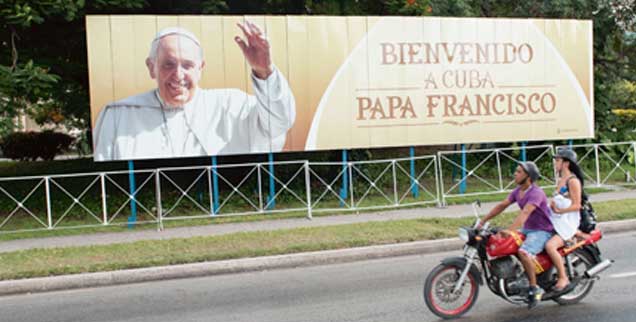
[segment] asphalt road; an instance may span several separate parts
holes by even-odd
[[[48,293],[0,297],[0,321],[80,321],[84,322],[119,321],[157,322],[162,321],[221,321],[225,322],[242,321],[369,321],[388,322],[411,321],[439,321],[427,309],[422,299],[422,283],[428,271],[444,257],[460,254],[456,252],[394,258],[314,267],[220,276]],[[606,236],[601,245],[605,257],[616,259],[615,265],[603,274],[588,297],[578,305],[563,307],[551,302],[545,302],[532,311],[509,304],[491,294],[486,288],[482,288],[477,304],[461,321],[497,322],[502,321],[558,321],[563,322],[632,321],[636,320],[636,259],[633,248],[636,243],[636,232]]]

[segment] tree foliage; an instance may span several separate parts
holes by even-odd
[[[0,136],[14,130],[13,117],[27,113],[39,123],[61,124],[89,131],[90,121],[84,15],[89,14],[299,14],[322,15],[416,15],[486,17],[524,17],[594,19],[594,75],[596,134],[603,140],[615,140],[634,139],[633,132],[615,128],[621,124],[612,109],[636,109],[635,97],[636,77],[636,5],[633,0],[555,0],[533,1],[483,0],[266,0],[260,1],[238,0],[86,0],[2,0],[0,4],[0,24],[5,32],[0,35]]]

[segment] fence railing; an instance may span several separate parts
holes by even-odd
[[[553,186],[556,181],[556,175],[553,169],[553,146],[549,145],[533,146],[522,148],[507,148],[459,151],[442,151],[438,152],[440,179],[441,203],[445,204],[448,197],[486,195],[511,191],[514,186],[512,175],[518,163],[524,161],[534,161],[541,170],[542,186]],[[462,162],[457,159],[463,156],[467,159]]]
[[[514,186],[512,175],[519,161],[535,161],[542,172],[541,186],[546,187],[553,186],[558,178],[553,168],[553,154],[563,146],[542,145],[538,146],[460,151],[442,151],[434,155],[381,160],[337,162],[311,162],[307,160],[155,169],[133,171],[135,185],[131,192],[130,171],[118,171],[40,176],[0,178],[0,233],[153,223],[161,229],[166,221],[295,212],[312,219],[313,213],[383,209],[419,205],[445,205],[449,198],[495,194],[511,191]],[[574,145],[570,147],[578,153],[580,166],[584,174],[587,186],[619,186],[636,185],[636,142],[622,143]]]
[[[636,142],[622,142],[618,143],[598,144],[571,145],[571,147],[579,156],[579,164],[586,179],[597,186],[610,185],[618,185],[620,186],[636,184],[636,166],[634,160],[636,156]],[[557,150],[561,148],[567,148],[570,146],[558,146]]]

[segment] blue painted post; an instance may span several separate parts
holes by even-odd
[[[568,145],[571,150],[573,147],[573,140],[571,139],[569,140],[568,141]]]
[[[521,145],[521,161],[525,162],[527,161],[527,157],[526,148],[527,142],[522,142]]]
[[[342,176],[343,180],[342,182],[342,186],[340,190],[340,198],[345,201],[348,197],[348,192],[349,182],[348,184],[349,175],[347,169],[347,150],[342,150]],[[345,204],[343,201],[340,201],[340,206],[344,208]]]
[[[128,218],[128,228],[134,228],[134,224],[137,220],[137,216],[136,193],[136,186],[134,170],[134,163],[131,159],[129,162],[128,160],[129,178],[129,191],[132,198],[130,204],[131,214]]]
[[[213,190],[213,215],[217,215],[219,208],[219,193],[218,182],[217,167],[216,169],[217,163],[217,158],[216,156],[212,156],[212,164],[213,168],[212,172]]]
[[[412,186],[412,194],[414,198],[418,198],[419,196],[419,187],[416,182],[415,160],[414,159],[415,155],[415,151],[414,147],[410,147],[410,158],[411,156],[410,165],[411,184]]]
[[[276,194],[275,190],[274,169],[274,156],[273,152],[268,154],[269,166],[269,195],[267,199],[267,203],[268,205],[267,209],[274,209],[275,205],[275,194]]]
[[[466,183],[466,178],[467,174],[466,171],[467,165],[466,152],[466,148],[465,144],[461,144],[461,159],[462,163],[461,180],[459,188],[459,192],[460,194],[464,194],[465,193],[467,188]]]

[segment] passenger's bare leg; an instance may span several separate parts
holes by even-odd
[[[555,289],[560,290],[566,287],[569,283],[569,279],[566,272],[562,256],[559,254],[558,249],[564,245],[563,239],[558,235],[554,235],[546,244],[546,251],[556,268],[558,273],[558,280],[555,286]]]

